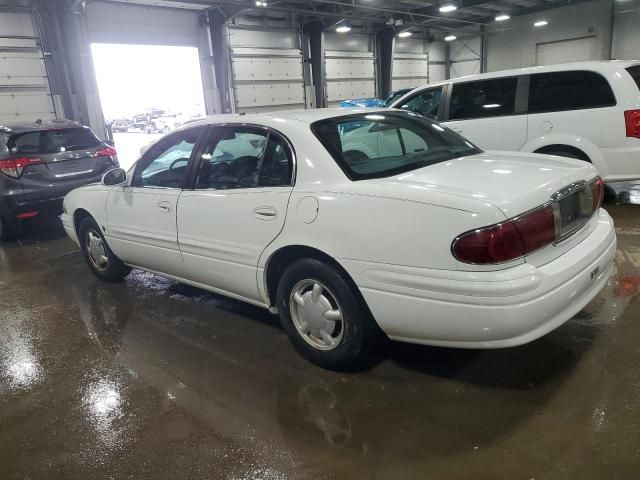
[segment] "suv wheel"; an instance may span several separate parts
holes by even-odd
[[[314,259],[303,259],[292,264],[285,272],[280,280],[277,292],[278,304],[282,325],[292,343],[305,358],[322,367],[334,370],[348,370],[360,368],[365,365],[377,343],[379,330],[369,312],[342,273],[332,266]]]
[[[83,255],[88,266],[95,276],[101,280],[107,282],[116,282],[120,281],[130,273],[131,268],[126,266],[110,249],[97,223],[91,218],[86,218],[80,223],[79,232],[79,237]]]

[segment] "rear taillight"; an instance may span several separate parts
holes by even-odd
[[[118,154],[114,147],[110,147],[106,146],[108,147],[103,147],[97,150],[95,154],[95,156],[100,157],[114,157]]]
[[[462,262],[476,264],[502,263],[524,255],[524,246],[515,226],[511,221],[465,233],[457,238],[452,245],[452,251],[455,257]]]
[[[506,262],[522,257],[554,242],[560,235],[561,226],[556,224],[556,211],[560,208],[557,203],[551,203],[499,224],[473,230],[465,233],[456,238],[452,245],[452,252],[456,259],[462,262],[474,264],[494,264]],[[604,193],[604,181],[598,176],[588,184],[592,194],[592,211],[594,212],[601,206]]]
[[[500,224],[467,232],[453,241],[452,250],[455,257],[462,262],[476,264],[491,264],[507,262],[521,257],[553,242],[556,237],[556,230],[553,209],[551,205],[547,205]]]
[[[0,172],[8,176],[13,178],[17,178],[21,176],[23,171],[27,166],[39,164],[44,163],[42,159],[37,158],[21,157],[9,159],[0,160]]]
[[[604,183],[600,176],[591,181],[589,185],[591,189],[592,194],[593,208],[594,213],[602,204],[604,196]]]
[[[631,137],[640,138],[640,110],[629,110],[624,112],[625,119],[626,133],[626,137]]]

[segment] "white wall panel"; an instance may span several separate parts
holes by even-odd
[[[616,2],[615,7],[616,8],[614,20],[612,58],[617,59],[640,59],[640,0],[633,0],[630,2]]]
[[[488,34],[486,38],[487,60],[487,71],[493,71],[534,66],[536,62],[536,53],[538,44],[571,40],[594,36],[595,45],[590,60],[597,60],[608,59],[611,42],[611,2],[604,0],[596,0],[591,2],[583,2],[572,5],[526,15],[514,17],[510,19],[504,31],[494,34]],[[548,21],[548,25],[540,28],[533,27],[533,23],[542,18]],[[638,43],[629,53],[636,52],[635,56],[638,56]],[[639,23],[636,22],[633,27],[637,31]]]
[[[55,118],[55,114],[42,52],[40,48],[37,36],[30,13],[22,12],[18,13],[2,11],[0,15],[0,124]]]
[[[481,37],[473,37],[468,39],[458,40],[450,42],[449,48],[451,65],[450,68],[450,76],[453,78],[481,73]]]
[[[536,45],[536,65],[549,65],[580,61],[590,60],[596,56],[598,47],[597,40],[594,36],[583,38],[541,43]]]
[[[343,100],[362,98],[371,98],[376,96],[375,71],[375,60],[373,52],[368,51],[364,52],[348,51],[325,50],[325,68],[326,100],[329,105],[334,105]]]
[[[433,83],[440,82],[446,80],[446,66],[443,64],[435,64],[431,63],[429,67],[429,83]]]

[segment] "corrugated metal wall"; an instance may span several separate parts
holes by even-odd
[[[0,124],[7,124],[16,122],[31,121],[54,118],[55,112],[44,62],[43,54],[37,32],[34,26],[31,13],[28,9],[8,9],[0,9]]]

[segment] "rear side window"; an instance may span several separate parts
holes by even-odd
[[[34,154],[49,154],[93,148],[100,146],[102,142],[87,128],[70,128],[63,129],[36,131],[18,134],[10,137],[7,145],[13,153]]]
[[[626,69],[633,79],[638,87],[639,91],[640,89],[640,65],[630,67]]]
[[[450,120],[458,120],[510,115],[514,114],[517,83],[517,76],[504,78],[453,84],[450,103]]]
[[[570,71],[566,72],[559,72],[532,74],[530,78],[529,101],[528,110],[529,114],[536,113],[597,108],[612,106],[616,105],[616,99],[607,80],[601,75],[595,72],[585,71]]]

